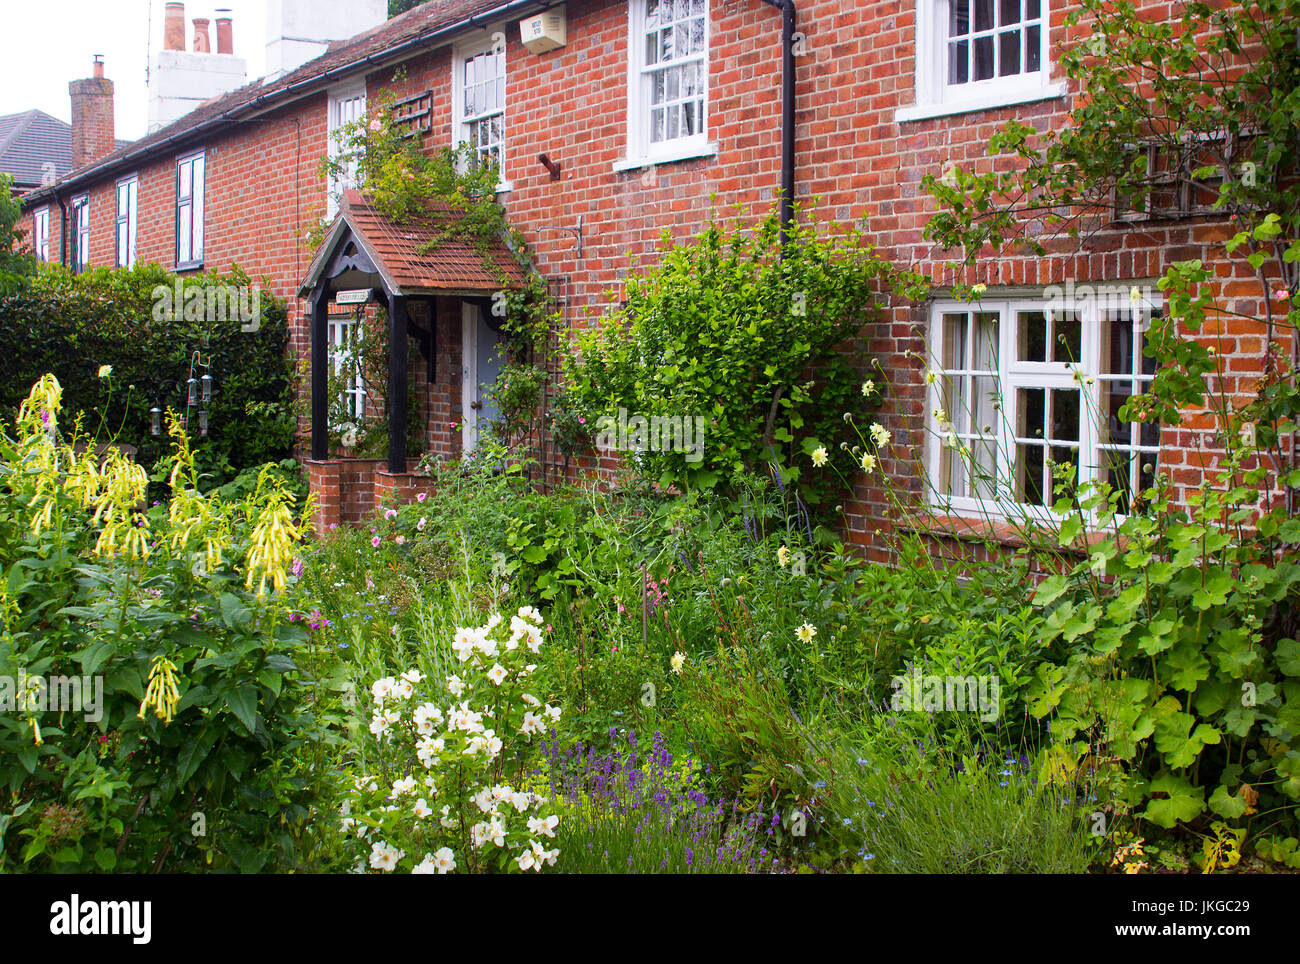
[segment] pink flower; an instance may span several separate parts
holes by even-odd
[[[379,118],[375,118],[370,121],[369,128],[372,132],[378,132],[382,130],[382,124]]]
[[[1280,301],[1285,301],[1289,299],[1290,293],[1288,289],[1283,288],[1277,290],[1275,293],[1275,298]]]
[[[385,511],[385,518],[390,519],[395,518],[398,514],[396,510],[391,508]]]
[[[423,503],[427,497],[427,493],[422,492],[417,495],[417,502]]]
[[[585,425],[586,421],[585,417],[581,416],[579,416],[579,420],[578,418],[579,423]]]
[[[403,545],[406,540],[404,536],[399,534],[395,537],[395,541],[398,546]]]
[[[338,523],[331,523],[328,528],[330,532],[338,528]]]
[[[454,431],[457,427],[457,422],[451,422],[450,424],[450,428]]]
[[[381,540],[378,536],[372,537],[372,546],[377,548],[381,544]]]

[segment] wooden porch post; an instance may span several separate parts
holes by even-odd
[[[390,299],[389,318],[389,333],[390,367],[387,400],[389,423],[388,469],[393,473],[401,473],[407,470],[406,436],[407,432],[408,352],[407,297],[396,295]]]
[[[313,293],[311,304],[311,405],[312,421],[311,456],[314,461],[328,459],[329,438],[328,433],[328,319],[329,282],[322,278]]]

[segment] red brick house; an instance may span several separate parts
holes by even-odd
[[[920,186],[923,175],[983,158],[990,134],[1012,117],[1043,131],[1062,122],[1077,92],[1064,83],[1051,52],[1065,37],[1065,6],[1055,0],[568,0],[431,0],[268,82],[257,82],[211,100],[173,124],[95,160],[28,198],[28,210],[50,212],[51,251],[76,264],[155,262],[181,272],[238,265],[291,301],[295,354],[311,354],[311,305],[298,297],[314,257],[304,236],[333,209],[317,163],[329,152],[329,133],[388,89],[405,102],[433,146],[466,140],[501,159],[501,199],[563,305],[567,323],[577,323],[627,268],[629,255],[651,256],[664,229],[683,239],[699,230],[713,205],[765,209],[791,181],[796,199],[820,198],[822,216],[847,223],[865,216],[883,254],[945,282],[946,253],[930,249],[921,232],[934,206]],[[1112,412],[1152,374],[1134,338],[1134,317],[1102,299],[1076,297],[1082,285],[1139,288],[1156,311],[1154,282],[1174,259],[1207,258],[1230,231],[1211,217],[1200,216],[1104,232],[1082,253],[990,260],[965,278],[988,286],[980,306],[937,298],[924,305],[896,305],[864,345],[890,373],[895,401],[882,417],[903,457],[882,467],[899,479],[912,476],[911,459],[923,454],[952,511],[997,518],[1002,509],[964,474],[925,428],[939,397],[916,358],[933,358],[950,405],[970,399],[977,417],[983,382],[999,378],[1028,440],[1008,440],[1015,502],[1051,500],[1045,465],[1053,451],[1078,446],[1080,473],[1132,489],[1146,482],[1151,464],[1185,488],[1197,486],[1215,445],[1205,418],[1165,432],[1118,423]],[[428,333],[435,348],[424,384],[430,449],[451,454],[466,442],[448,427],[479,404],[478,347],[492,332],[479,326],[470,285],[412,287],[411,331]],[[408,484],[392,466],[321,460],[319,448],[309,470],[325,497],[324,522],[346,520],[368,501],[369,488]],[[864,481],[848,514],[849,536],[863,545],[890,514],[882,493]],[[1256,314],[1259,291],[1246,269],[1223,265],[1221,294],[1243,313]],[[520,23],[544,12],[554,14],[564,33],[552,50],[521,41]],[[1263,335],[1245,323],[1220,333],[1220,350],[1259,358]],[[1089,400],[1052,348],[1060,336],[1072,346],[1097,392]],[[999,459],[972,423],[955,427],[982,459]],[[1227,391],[1248,395],[1253,373],[1229,365]],[[1147,1],[1152,16],[1170,16],[1168,4]],[[538,158],[544,154],[560,171],[558,180]]]

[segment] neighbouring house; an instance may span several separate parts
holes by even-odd
[[[396,306],[402,369],[423,397],[427,448],[450,455],[475,442],[450,422],[473,422],[489,384],[495,333],[482,303],[494,287],[436,251],[423,263],[347,184],[328,185],[318,169],[333,130],[363,114],[384,89],[434,146],[463,141],[500,159],[500,200],[525,236],[569,323],[577,324],[627,270],[629,255],[651,258],[663,231],[684,239],[698,232],[712,207],[766,207],[791,183],[795,199],[820,198],[821,217],[849,223],[864,217],[882,253],[944,282],[947,257],[921,240],[934,205],[921,187],[922,176],[982,157],[992,133],[1011,118],[1045,131],[1063,121],[1077,92],[1063,80],[1050,51],[1066,37],[1066,5],[1057,0],[436,0],[384,21],[382,1],[353,5],[369,11],[374,23],[359,33],[331,37],[336,7],[281,0],[273,5],[281,26],[318,9],[313,37],[322,53],[281,60],[274,76],[217,95],[139,141],[79,167],[26,199],[33,217],[50,216],[53,248],[75,267],[156,262],[182,274],[237,265],[290,300],[293,353],[313,360],[318,424],[329,346],[339,341],[355,313],[332,303],[338,289],[370,287]],[[1214,426],[1195,419],[1176,429],[1127,424],[1116,419],[1119,406],[1153,376],[1133,312],[1098,299],[1074,301],[1070,286],[1140,287],[1160,311],[1155,281],[1172,261],[1212,257],[1231,230],[1211,213],[1117,226],[1092,238],[1084,250],[1005,258],[980,263],[963,280],[988,286],[979,305],[937,296],[926,304],[894,304],[863,344],[892,376],[893,403],[881,416],[902,452],[924,452],[942,504],[976,519],[1004,518],[1005,506],[976,487],[927,422],[936,403],[922,359],[930,358],[948,393],[979,418],[997,379],[1004,386],[1007,422],[1026,430],[995,450],[982,447],[977,424],[955,429],[983,459],[1011,453],[1004,500],[1041,505],[1052,500],[1048,461],[1055,450],[1077,449],[1082,478],[1102,478],[1133,492],[1165,470],[1182,493],[1197,488],[1206,473]],[[322,524],[356,519],[378,492],[415,486],[400,451],[371,462],[334,458],[321,448],[321,425],[307,471],[322,499]],[[888,499],[869,479],[846,508],[848,535],[858,545],[873,546],[878,528],[890,524]],[[1249,315],[1257,298],[1244,263],[1223,266],[1221,294]],[[1246,358],[1262,356],[1263,335],[1245,327],[1231,341]],[[520,23],[545,13],[545,41],[524,43]],[[321,251],[305,243],[321,219],[339,215]],[[1256,372],[1231,370],[1225,391],[1247,392]],[[1084,383],[1051,347],[1064,341],[1079,360]],[[290,45],[288,30],[274,35],[280,51],[316,53],[310,44]],[[912,471],[906,457],[881,466],[897,478]],[[1140,0],[1139,6],[1168,17],[1168,5]],[[783,93],[793,97],[792,128],[783,115]],[[351,385],[355,405],[365,405],[365,386]]]

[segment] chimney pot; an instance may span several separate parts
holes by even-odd
[[[164,36],[164,49],[171,51],[185,51],[185,14],[184,3],[178,2],[170,2],[165,5]]]
[[[216,26],[217,54],[233,55],[233,24],[229,9],[217,9]]]
[[[193,19],[194,31],[193,53],[210,53],[211,49],[209,27],[210,20],[206,18],[197,18]]]
[[[105,75],[105,68],[102,54],[95,54],[93,62],[93,77],[96,79],[104,79]]]

